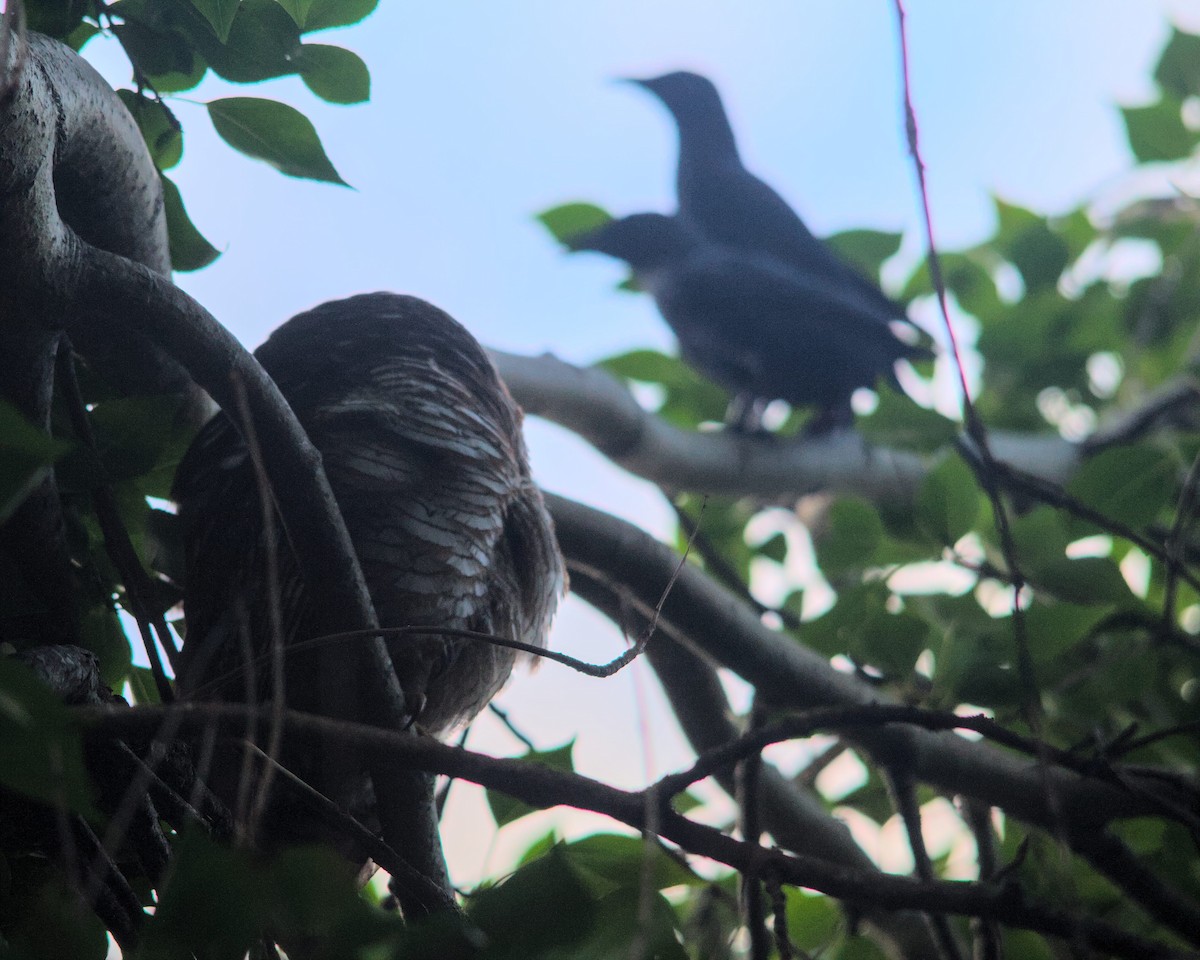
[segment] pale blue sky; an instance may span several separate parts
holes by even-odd
[[[362,54],[373,74],[372,102],[347,109],[320,104],[295,80],[273,81],[257,91],[211,83],[190,98],[254,94],[289,100],[313,119],[337,168],[355,191],[290,179],[221,145],[200,106],[176,104],[185,132],[184,164],[173,173],[196,223],[225,254],[214,266],[179,281],[251,347],[297,310],[357,291],[391,289],[420,295],[448,310],[488,344],[516,351],[551,351],[578,363],[637,346],[670,347],[670,339],[646,298],[613,291],[622,269],[597,257],[566,258],[532,218],[539,210],[572,199],[592,200],[618,213],[671,208],[675,140],[667,116],[650,96],[610,80],[688,67],[710,75],[724,94],[747,163],[792,201],[818,233],[863,226],[906,231],[913,250],[918,224],[910,163],[903,142],[894,10],[889,0],[598,0],[592,3],[534,0],[418,3],[384,0],[376,14],[359,26],[311,39],[345,45]],[[1168,32],[1167,13],[1197,17],[1197,4],[1162,0],[1024,0],[910,3],[909,22],[916,99],[939,239],[946,248],[978,241],[992,229],[990,195],[1057,212],[1087,199],[1131,163],[1116,105],[1151,101],[1150,68]],[[640,667],[600,684],[548,664],[501,695],[516,717],[548,745],[579,731],[578,757],[588,772],[629,785],[683,761],[684,749]],[[624,476],[563,431],[534,423],[530,431],[535,469],[545,485],[663,531],[668,517],[655,490]],[[575,606],[559,619],[554,645],[599,661],[614,654],[620,643]],[[460,829],[447,838],[456,877],[474,877],[484,860],[479,835]],[[453,804],[461,823],[481,818],[479,799],[457,789]],[[513,749],[505,735],[484,724],[471,742],[485,749]],[[127,74],[99,46],[93,53],[110,79],[124,84]],[[506,829],[505,849],[534,828]],[[648,734],[648,754],[628,748]]]

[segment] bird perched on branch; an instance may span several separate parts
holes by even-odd
[[[777,258],[801,273],[802,283],[853,293],[862,304],[864,317],[881,323],[905,317],[904,310],[887,297],[876,284],[834,253],[824,242],[812,234],[797,214],[773,188],[745,168],[741,160],[734,134],[716,87],[707,78],[691,72],[677,71],[656,78],[630,80],[658,97],[675,118],[679,139],[677,178],[678,215],[706,238],[735,248],[742,253],[757,253]]]
[[[706,239],[685,219],[646,212],[611,221],[597,229],[566,240],[572,250],[601,252],[628,262],[639,285],[653,296],[660,311],[678,337],[683,359],[735,395],[729,420],[737,427],[753,430],[764,402],[780,398],[793,405],[820,408],[810,433],[845,424],[851,416],[849,401],[856,388],[873,386],[881,375],[891,376],[895,360],[928,356],[924,348],[902,342],[877,315],[868,298],[855,290],[822,283],[769,256],[749,255]]]
[[[540,492],[532,481],[521,429],[522,415],[478,342],[447,314],[416,298],[378,292],[324,304],[287,321],[254,354],[279,387],[319,452],[355,548],[381,626],[431,628],[385,640],[413,718],[426,731],[438,735],[474,717],[507,680],[514,661],[514,651],[474,639],[442,635],[437,628],[469,629],[542,646],[564,584],[564,566]],[[261,702],[272,696],[271,643],[280,634],[286,653],[285,698],[291,708],[329,714],[320,650],[302,648],[316,637],[307,592],[277,516],[265,524],[252,457],[231,413],[221,412],[203,428],[179,468],[174,491],[185,536],[187,633],[179,684],[184,697]],[[272,625],[269,568],[274,553],[279,625]]]

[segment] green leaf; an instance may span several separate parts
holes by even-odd
[[[358,23],[372,13],[378,5],[378,0],[313,0],[309,3],[303,31],[308,32]]]
[[[787,541],[785,536],[782,532],[778,532],[753,549],[755,553],[781,565],[786,561],[787,551]]]
[[[300,47],[300,33],[290,15],[274,0],[242,0],[225,43],[218,43],[214,37],[205,33],[194,36],[196,47],[218,75],[231,82],[250,83],[292,74],[297,71],[296,57]]]
[[[5,877],[3,902],[4,934],[0,942],[0,956],[22,960],[105,960],[109,955],[109,941],[104,926],[91,910],[80,910],[79,891],[67,888],[58,875],[30,876],[31,871],[27,870],[14,877]]]
[[[659,894],[653,894],[649,901],[649,910],[640,890],[635,886],[613,891],[599,902],[594,923],[587,939],[573,948],[569,960],[621,960],[633,956],[647,957],[656,960],[688,960],[688,954],[680,943],[677,934],[677,920],[670,904]],[[641,949],[635,953],[635,944]]]
[[[159,897],[154,917],[145,930],[142,956],[157,958],[192,956],[211,958],[242,957],[265,927],[271,906],[269,902],[270,887],[253,863],[249,852],[220,846],[197,831],[186,834],[177,844],[169,878]]]
[[[358,55],[341,47],[315,44],[302,44],[296,62],[301,78],[313,93],[328,102],[342,104],[360,103],[370,98],[370,75],[367,67]]]
[[[164,204],[167,221],[169,244],[173,269],[182,272],[198,270],[212,263],[221,255],[199,231],[189,218],[177,186],[164,175],[160,175],[163,187]]]
[[[471,896],[467,905],[468,916],[487,936],[490,956],[504,957],[537,956],[552,947],[566,948],[582,942],[594,928],[596,908],[591,892],[560,846],[555,846],[544,856],[522,867],[501,884]]]
[[[869,278],[877,278],[884,262],[896,254],[899,249],[903,238],[903,234],[864,229],[847,230],[824,239],[836,253],[856,266]]]
[[[175,441],[176,452],[188,433],[178,418],[181,402],[177,396],[142,396],[107,399],[94,405],[88,416],[96,438],[96,449],[109,479],[122,480],[140,477],[155,468]],[[180,458],[175,455],[171,466]]]
[[[1196,144],[1197,135],[1187,129],[1183,122],[1181,102],[1170,96],[1164,96],[1157,103],[1143,107],[1120,107],[1125,124],[1130,147],[1138,161],[1143,163],[1180,160],[1190,156]]]
[[[960,431],[960,425],[935,410],[920,406],[907,396],[881,383],[876,389],[879,401],[875,410],[869,415],[857,418],[857,428],[869,440],[914,450],[930,452],[940,449],[950,442]]]
[[[980,319],[984,319],[1004,313],[1005,309],[989,269],[979,262],[977,254],[950,252],[942,254],[939,258],[944,282],[948,291],[952,292],[963,309]],[[907,301],[919,296],[932,295],[935,291],[927,261],[924,261],[910,277],[900,298]]]
[[[1129,600],[1132,595],[1124,578],[1115,563],[1107,557],[1086,557],[1074,559],[1064,558],[1045,560],[1030,566],[1026,573],[1029,580],[1035,587],[1044,589],[1059,599],[1075,604],[1088,605],[1120,604]]]
[[[918,493],[916,509],[917,524],[940,544],[951,546],[972,528],[979,514],[981,495],[974,475],[968,466],[958,457],[948,457],[925,476]]]
[[[833,576],[851,569],[860,569],[870,561],[884,536],[883,524],[875,507],[866,500],[855,497],[842,497],[829,509],[827,530],[814,539],[819,566],[827,576]]]
[[[646,383],[659,383],[663,384],[673,381],[676,377],[680,363],[679,359],[654,350],[646,349],[640,349],[600,360],[597,365],[617,376]]]
[[[116,92],[137,123],[157,168],[161,171],[176,166],[182,157],[182,138],[180,125],[172,113],[161,100],[153,100],[134,91],[122,89]]]
[[[240,0],[191,0],[192,4],[204,17],[212,27],[219,40],[224,43],[228,40],[229,34],[240,4]]]
[[[884,614],[867,619],[850,637],[849,652],[858,662],[872,665],[888,676],[903,677],[911,671],[918,657],[926,647],[929,634],[929,624],[918,615],[905,611],[895,614]]]
[[[92,806],[90,785],[83,761],[81,739],[67,709],[29,668],[10,657],[0,656],[0,785],[29,797],[90,816],[95,816]]]
[[[1104,610],[1067,603],[1035,603],[1025,612],[1025,617],[1030,653],[1037,664],[1051,664],[1064,654],[1076,647],[1107,614]]]
[[[786,911],[789,932],[794,943],[803,950],[812,953],[821,953],[834,939],[843,925],[842,914],[835,902],[826,896],[810,894],[793,887],[785,887]]]
[[[278,0],[279,3],[294,21],[298,28],[304,29],[311,8],[313,4],[313,0]]]
[[[68,445],[52,438],[28,422],[18,409],[0,399],[0,524],[6,520],[41,480],[54,462],[68,449]]]
[[[685,814],[699,807],[703,806],[704,802],[693,794],[686,791],[675,796],[672,801],[672,806],[678,814]]]
[[[1156,80],[1162,88],[1181,100],[1189,96],[1200,95],[1200,36],[1182,31],[1175,27],[1172,31],[1171,37],[1161,55],[1154,74]]]
[[[1069,251],[1066,241],[1050,229],[1046,219],[1029,211],[995,198],[999,225],[995,245],[1002,255],[1018,269],[1028,290],[1055,285],[1069,261]]]
[[[32,0],[21,5],[25,20],[21,27],[63,40],[79,26],[83,16],[89,9],[87,5],[79,0]]]
[[[607,211],[596,205],[584,202],[574,202],[555,207],[538,214],[537,218],[556,240],[565,245],[571,238],[598,228],[614,219]]]
[[[1163,510],[1173,506],[1178,465],[1175,455],[1146,444],[1134,444],[1104,451],[1085,462],[1068,485],[1069,493],[1106,516],[1135,528],[1143,527],[1156,519]],[[1077,520],[1072,528],[1092,532],[1096,528]]]
[[[1022,567],[1032,568],[1038,565],[1066,559],[1065,552],[1070,540],[1063,517],[1056,509],[1046,506],[1040,506],[1030,512],[1012,517],[1009,523],[1017,558]]]
[[[532,812],[536,809],[515,798],[498,791],[488,790],[485,797],[497,826],[503,826]],[[563,746],[546,751],[530,751],[518,759],[569,772],[573,771],[573,760],[572,756],[574,739]]]
[[[656,842],[650,845],[641,837],[613,834],[595,834],[566,845],[563,849],[571,863],[601,897],[620,887],[638,888],[643,882],[649,882],[657,891],[682,885],[701,886],[706,882],[669,855]]]
[[[328,159],[311,122],[295,109],[279,102],[257,98],[225,98],[207,103],[210,117],[217,132],[231,146],[249,156],[263,160],[287,175],[346,185]]]
[[[137,72],[153,84],[154,89],[161,94],[189,89],[197,85],[207,71],[207,64],[183,35],[171,30],[159,30],[139,20],[128,19],[112,28]]]
[[[160,697],[152,673],[149,668],[141,667],[132,667],[128,679],[135,703],[142,705],[151,705],[160,703]]]
[[[101,681],[111,688],[119,690],[128,676],[131,668],[131,650],[129,638],[125,634],[116,613],[105,606],[96,606],[91,609],[83,619],[80,630],[80,645],[93,653],[100,659]]]

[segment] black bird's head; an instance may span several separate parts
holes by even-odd
[[[700,75],[686,71],[675,71],[658,77],[647,79],[631,79],[630,82],[655,94],[671,112],[678,127],[681,143],[681,162],[692,162],[705,157],[726,162],[739,156],[733,132],[717,89],[711,81]]]
[[[654,213],[641,213],[610,221],[597,229],[569,238],[566,243],[573,252],[592,251],[603,253],[626,262],[636,271],[648,271],[670,266],[686,258],[700,241],[686,223],[675,217]]]
[[[656,95],[677,118],[725,113],[716,87],[710,80],[698,74],[687,71],[676,71],[648,79],[630,78],[628,82],[643,87]]]

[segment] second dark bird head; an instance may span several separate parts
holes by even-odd
[[[686,258],[701,241],[691,228],[678,218],[656,213],[641,213],[610,221],[599,228],[569,238],[566,243],[573,252],[588,251],[600,252],[625,261],[636,271],[649,271],[672,265]]]

